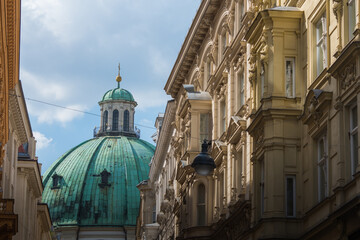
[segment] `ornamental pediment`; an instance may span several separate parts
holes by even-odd
[[[214,158],[215,164],[218,165],[221,163],[223,155],[224,156],[226,156],[227,152],[227,146],[224,142],[217,140],[215,140],[213,145],[212,146],[211,154]]]
[[[304,107],[304,111],[302,116],[302,120],[304,124],[309,125],[315,123],[318,125],[323,115],[326,110],[324,109],[331,103],[332,97],[332,92],[327,92],[320,89],[312,89],[314,90],[310,90],[306,98]]]
[[[360,65],[360,60],[358,56],[360,52],[360,41],[354,41],[345,47],[339,56],[329,69],[328,71],[332,76],[338,80],[339,93],[343,93],[349,89],[355,84],[359,82],[360,75],[359,70],[355,67]]]
[[[246,121],[244,118],[237,116],[232,116],[230,120],[229,127],[227,131],[227,135],[226,137],[229,143],[235,144],[236,143],[240,140],[242,132],[245,131],[246,131]]]

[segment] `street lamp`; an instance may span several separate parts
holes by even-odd
[[[202,148],[201,153],[198,154],[191,165],[199,175],[206,176],[211,174],[216,166],[214,161],[208,153],[208,148],[211,144],[211,141],[204,140],[202,144]]]

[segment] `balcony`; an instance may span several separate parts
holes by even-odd
[[[124,130],[122,126],[113,129],[112,125],[108,124],[106,128],[104,127],[95,127],[93,131],[93,137],[110,136],[120,136],[133,137],[140,138],[140,129],[139,129],[135,126],[134,130],[130,128],[128,130]]]
[[[11,239],[11,236],[15,235],[17,233],[18,229],[18,217],[14,212],[14,200],[12,199],[0,199],[0,230],[1,234],[0,236],[0,240],[7,239]]]

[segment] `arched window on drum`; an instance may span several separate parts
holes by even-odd
[[[129,131],[129,112],[130,111],[126,110],[124,112],[124,121],[123,130],[125,131]]]
[[[113,112],[112,125],[112,130],[114,131],[118,131],[118,125],[119,115],[119,111],[115,109]]]
[[[103,128],[103,131],[106,131],[107,130],[108,122],[108,112],[106,109],[103,114],[103,126],[102,124]]]

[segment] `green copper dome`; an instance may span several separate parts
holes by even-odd
[[[105,93],[101,101],[99,102],[114,100],[121,100],[134,102],[135,101],[132,94],[128,91],[124,89],[120,88],[116,88],[111,90],[110,90]]]
[[[148,178],[149,167],[149,163],[154,153],[155,147],[149,143],[135,137],[117,136],[106,136],[88,140],[73,148],[58,159],[47,171],[44,176],[43,182],[44,186],[43,201],[48,204],[53,223],[58,226],[135,226],[139,208],[140,196],[136,185],[140,182]]]

